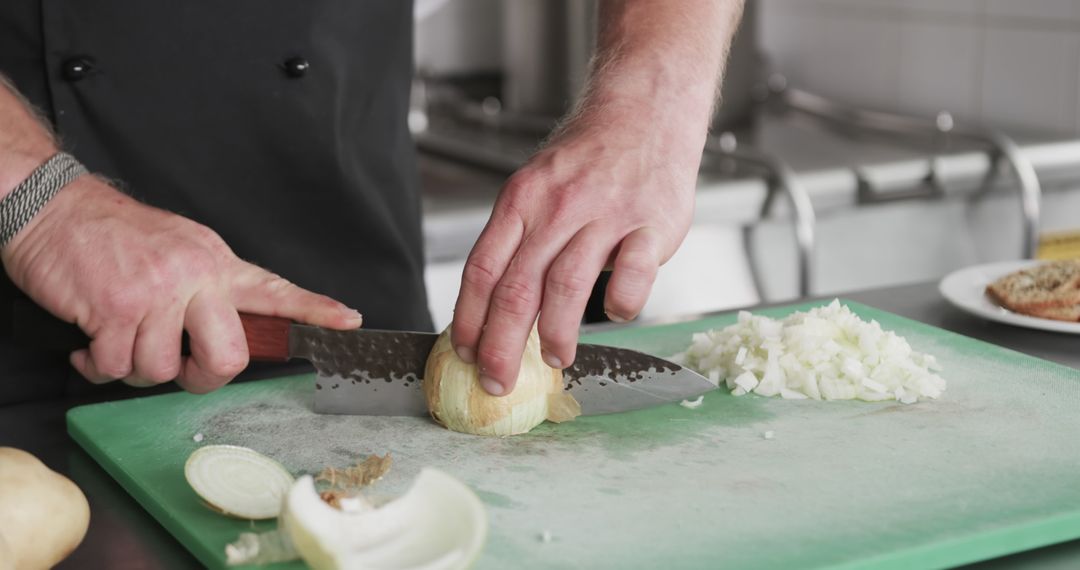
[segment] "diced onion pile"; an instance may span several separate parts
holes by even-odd
[[[804,312],[797,312],[781,320],[740,312],[737,323],[723,329],[695,334],[688,350],[673,359],[717,381],[725,380],[728,388],[736,397],[751,392],[764,396],[797,399],[837,400],[856,399],[870,401],[895,400],[905,404],[940,397],[946,386],[946,381],[934,372],[942,370],[933,356],[913,351],[906,340],[892,332],[883,330],[878,322],[862,320],[835,299],[831,304]]]

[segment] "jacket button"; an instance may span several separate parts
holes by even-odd
[[[304,76],[310,67],[309,61],[301,57],[293,57],[286,60],[282,65],[283,68],[287,76],[293,78],[299,78]]]
[[[95,67],[95,63],[93,59],[87,56],[74,56],[63,61],[61,68],[62,74],[65,80],[72,82],[81,80],[91,74]]]

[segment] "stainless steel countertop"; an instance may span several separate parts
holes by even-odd
[[[91,507],[91,526],[85,541],[60,568],[154,569],[161,568],[197,568],[200,564],[66,435],[64,416],[67,409],[85,402],[75,401],[51,401],[0,407],[0,446],[14,446],[33,453],[54,469],[72,478],[88,496]],[[954,309],[941,298],[934,282],[851,293],[843,297],[930,324],[1080,369],[1080,336],[1023,329],[985,321]],[[973,565],[969,568],[990,569],[1021,567],[1049,570],[1080,567],[1080,540],[1078,540]]]

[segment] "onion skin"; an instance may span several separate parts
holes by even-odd
[[[88,502],[78,486],[62,475],[51,470],[35,457],[27,452],[12,448],[0,447],[0,541],[6,543],[11,567],[21,569],[51,568],[68,556],[82,542],[88,527],[90,514]],[[5,567],[4,553],[0,553],[0,568]]]
[[[426,364],[423,386],[430,414],[436,422],[451,430],[475,435],[508,436],[528,432],[549,417],[549,397],[563,397],[562,372],[547,365],[541,358],[539,335],[534,327],[527,342],[515,388],[510,394],[498,397],[488,394],[480,384],[477,366],[460,361],[453,348],[448,327],[436,341]]]

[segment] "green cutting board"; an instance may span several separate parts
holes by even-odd
[[[344,466],[367,453],[392,453],[395,466],[374,493],[399,495],[423,466],[436,466],[467,482],[485,502],[490,516],[490,536],[477,568],[925,568],[957,565],[1080,537],[1080,372],[849,302],[857,313],[905,336],[915,349],[937,355],[949,385],[942,400],[907,406],[891,403],[793,401],[713,392],[694,411],[674,404],[637,412],[585,418],[563,425],[546,424],[523,436],[495,439],[451,433],[422,418],[323,416],[311,412],[312,378],[296,377],[234,385],[205,396],[174,394],[76,408],[67,415],[70,434],[207,567],[223,567],[223,547],[241,532],[270,526],[227,519],[204,508],[182,479],[185,458],[201,444],[245,445],[276,458],[295,473],[314,472],[326,465]],[[592,334],[587,340],[669,355],[684,349],[692,333],[733,323],[734,313],[693,322]],[[809,305],[761,311],[777,317]]]

